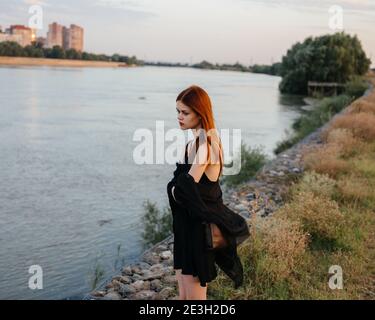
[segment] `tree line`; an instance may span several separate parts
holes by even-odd
[[[117,54],[110,55],[89,53],[84,51],[80,52],[74,49],[69,49],[65,50],[60,46],[54,46],[51,48],[45,48],[39,43],[34,43],[30,45],[23,47],[16,42],[10,41],[0,42],[0,56],[26,57],[41,58],[64,59],[82,60],[101,61],[111,61],[124,63],[129,64],[142,65],[143,61],[139,60],[134,56],[129,57],[129,56]]]

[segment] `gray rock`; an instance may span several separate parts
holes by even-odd
[[[139,273],[137,274],[141,273],[142,270],[140,266],[138,265],[133,265],[131,268],[131,269],[133,273]]]
[[[140,261],[139,263],[138,261],[136,265],[140,267],[142,269],[148,269],[152,266],[150,264],[146,262]]]
[[[162,259],[168,259],[172,258],[172,252],[169,250],[165,250],[167,251],[163,251],[160,255]]]
[[[152,265],[156,264],[160,262],[160,258],[159,255],[154,252],[147,252],[143,257],[143,261],[149,263],[151,265]]]
[[[131,266],[127,266],[122,269],[122,274],[127,275],[131,275],[133,274]]]
[[[132,278],[131,280],[130,276],[121,276],[119,280],[120,282],[126,284],[130,284],[132,282]]]
[[[138,292],[137,292],[128,297],[130,298],[128,299],[135,300],[152,300],[156,293],[154,291],[150,290],[143,290]]]
[[[245,205],[241,203],[242,204],[239,204],[235,205],[234,209],[237,211],[240,211],[247,210],[247,209]]]
[[[256,197],[257,196],[253,193],[249,193],[246,195],[246,199],[249,201],[251,201],[255,199]]]
[[[111,289],[118,290],[119,288],[122,284],[121,282],[115,279],[111,279],[113,280],[104,287],[107,289]]]
[[[165,287],[159,292],[154,295],[154,300],[165,300],[172,296],[175,292],[175,289],[170,287]]]
[[[101,299],[106,300],[121,300],[121,297],[119,293],[117,292],[110,292],[108,293]]]
[[[158,263],[156,264],[155,264],[150,267],[150,271],[154,272],[155,271],[159,271],[163,269],[164,268],[163,264],[159,263]]]
[[[176,276],[174,275],[169,275],[171,276],[166,276],[161,280],[167,284],[176,284],[177,282]]]
[[[121,286],[120,287],[118,292],[124,297],[130,294],[132,294],[136,292],[136,289],[131,285],[125,284]]]
[[[89,294],[92,296],[95,297],[104,297],[106,293],[105,291],[95,291]]]
[[[160,245],[156,247],[154,251],[158,253],[160,253],[164,251],[168,250],[168,246],[166,245]]]
[[[145,280],[150,280],[159,279],[163,277],[164,276],[164,272],[160,271],[157,271],[157,270],[153,272],[148,270],[144,270],[143,276],[142,279]]]
[[[138,280],[131,284],[132,287],[137,291],[143,290],[145,283],[143,280]]]
[[[146,281],[148,280],[144,281],[143,289],[146,290],[150,290],[151,285],[150,281]]]
[[[133,274],[132,279],[135,281],[139,280],[143,280],[143,276],[139,274]]]
[[[162,290],[162,284],[160,280],[161,279],[155,279],[150,282],[150,289],[158,292],[158,291]]]

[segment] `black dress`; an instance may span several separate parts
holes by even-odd
[[[167,191],[173,217],[174,246],[173,247],[174,269],[182,269],[182,274],[198,276],[201,286],[205,287],[207,283],[216,278],[217,274],[216,263],[234,282],[235,289],[243,283],[243,271],[241,262],[237,254],[237,245],[246,239],[249,235],[249,230],[245,219],[232,211],[223,204],[221,187],[218,180],[214,182],[208,179],[204,172],[198,184],[188,172],[191,166],[187,160],[187,144],[185,150],[185,163],[176,163],[176,168],[173,179],[167,184]],[[229,243],[227,248],[214,250],[208,250],[206,246],[204,223],[211,222],[216,223]],[[175,200],[171,191],[174,185]]]

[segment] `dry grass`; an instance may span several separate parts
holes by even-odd
[[[316,196],[313,192],[309,191],[305,192],[300,192],[296,194],[292,202],[287,204],[277,211],[275,215],[280,216],[284,216],[293,221],[297,221],[301,223],[305,231],[313,235],[321,238],[334,239],[338,239],[341,234],[342,228],[344,225],[344,216],[341,212],[337,203],[325,195]]]
[[[290,188],[291,199],[299,193],[304,192],[311,192],[315,194],[313,195],[319,196],[321,195],[330,197],[334,195],[336,185],[336,181],[328,176],[327,174],[320,174],[314,171],[310,171],[305,173],[301,179],[296,183],[292,184]]]
[[[340,174],[346,173],[350,170],[350,166],[345,160],[340,158],[341,147],[336,144],[328,144],[321,147],[306,151],[303,152],[302,157],[304,164],[305,168],[310,171],[314,171],[318,173],[324,174],[328,174],[330,177],[335,178]]]
[[[359,113],[346,114],[336,117],[332,122],[330,126],[330,130],[341,128],[347,129],[352,132],[354,137],[368,142],[375,140],[375,114],[361,112]]]
[[[305,251],[308,241],[308,237],[307,233],[303,232],[301,224],[297,221],[288,220],[286,217],[279,216],[265,219],[259,218],[253,221],[251,232],[251,238],[248,248],[241,248],[243,253],[247,252],[247,256],[250,265],[254,267],[254,272],[251,276],[257,281],[264,283],[269,282],[278,282],[284,280],[289,277],[293,270],[299,263]]]
[[[357,138],[355,138],[353,133],[349,129],[343,128],[339,128],[337,129],[332,129],[324,131],[321,135],[322,140],[329,145],[335,145],[339,147],[338,156],[346,158],[351,157],[362,152],[364,147],[364,142]]]
[[[364,202],[372,198],[370,197],[375,197],[375,193],[373,188],[367,179],[363,177],[359,177],[352,173],[349,176],[343,177],[339,180],[337,184],[340,198],[341,196],[341,201],[345,201],[354,202],[355,205],[359,202]]]
[[[375,114],[375,103],[368,100],[365,100],[364,98],[355,101],[348,107],[347,112],[348,113],[350,114],[361,113],[361,112]]]
[[[293,277],[293,273],[303,262],[309,238],[307,233],[304,232],[299,222],[289,220],[284,217],[266,218],[257,218],[254,216],[251,222],[251,237],[241,245],[238,251],[239,255],[242,259],[244,271],[244,284],[239,290],[234,290],[230,285],[227,278],[220,271],[219,275],[209,288],[209,294],[216,299],[265,299],[272,297],[279,299],[286,299],[289,294],[288,287],[286,284],[289,278]]]
[[[374,157],[370,156],[372,155],[366,156],[365,155],[361,157],[352,161],[354,169],[355,170],[357,175],[371,179],[375,179],[375,164]],[[374,145],[375,147],[375,142]]]

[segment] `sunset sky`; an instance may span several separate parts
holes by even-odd
[[[372,66],[375,66],[375,0],[339,0],[335,1],[319,0],[287,0],[283,1],[269,0],[132,0],[128,1],[114,0],[15,0],[9,1],[0,0],[0,24],[4,29],[11,24],[22,24],[27,25],[30,17],[29,9],[32,4],[39,4],[43,10],[43,29],[38,31],[38,36],[45,36],[48,28],[48,24],[55,21],[64,25],[77,24],[85,28],[85,51],[97,53],[135,55],[140,59],[151,61],[160,61],[197,63],[205,59],[214,63],[234,63],[238,61],[243,64],[267,64],[280,61],[282,56],[291,45],[311,35],[316,36],[334,32],[329,26],[329,20],[332,15],[329,11],[330,6],[339,4],[343,9],[344,31],[351,34],[357,34],[362,43],[368,57],[372,58]]]

